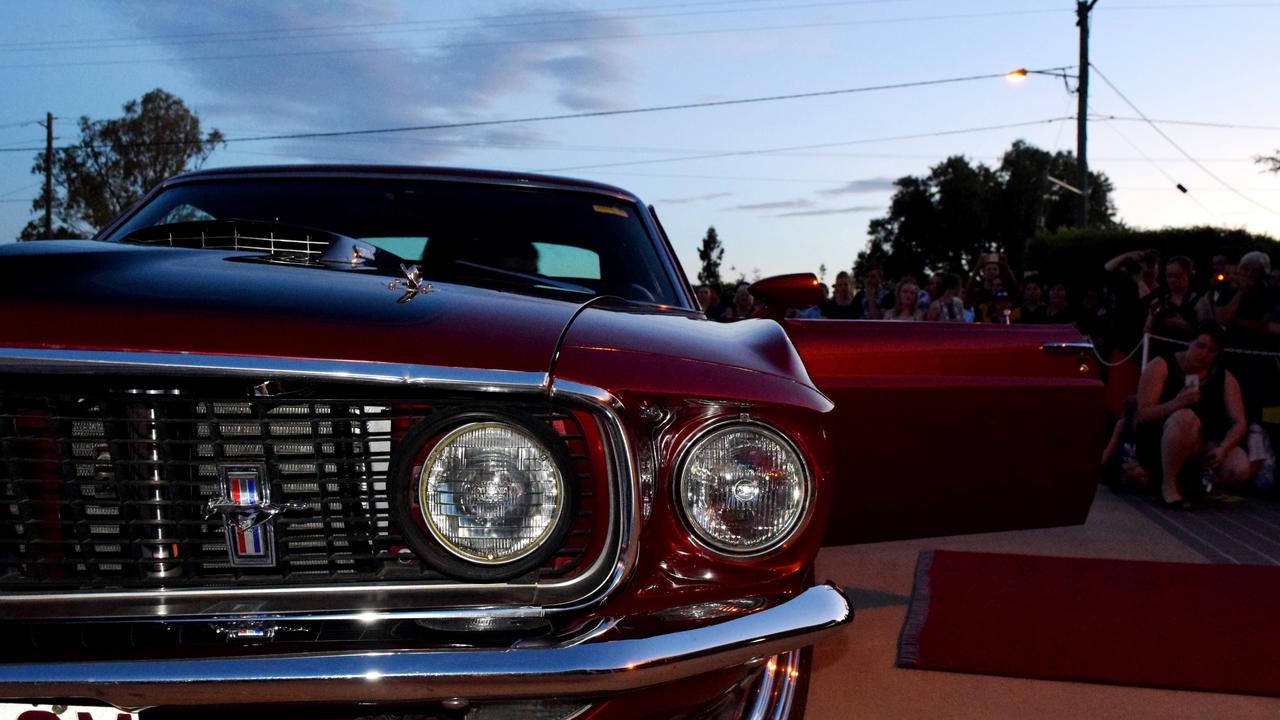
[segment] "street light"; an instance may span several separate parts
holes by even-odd
[[[1078,94],[1077,127],[1077,187],[1067,187],[1078,195],[1076,206],[1076,227],[1086,228],[1088,223],[1090,188],[1086,151],[1087,125],[1087,55],[1082,53],[1082,65],[1078,66],[1079,74],[1068,73],[1070,66],[1051,68],[1040,70],[1016,69],[1006,74],[1006,80],[1015,84],[1023,82],[1029,74],[1049,75],[1061,78],[1068,93]],[[1073,90],[1068,79],[1073,79],[1078,82]],[[1086,4],[1081,2],[1082,8]],[[1091,8],[1092,4],[1086,6]]]

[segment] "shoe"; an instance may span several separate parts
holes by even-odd
[[[1191,510],[1194,508],[1194,504],[1190,501],[1184,498],[1180,498],[1173,500],[1168,500],[1161,497],[1161,503],[1165,509],[1185,511]]]

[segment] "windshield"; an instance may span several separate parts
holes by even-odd
[[[419,265],[424,277],[506,287],[516,278],[543,277],[556,281],[547,287],[571,287],[643,302],[682,305],[670,275],[634,204],[600,195],[458,182],[391,179],[339,179],[285,178],[203,182],[180,185],[160,193],[106,239],[115,242],[146,228],[177,223],[235,219],[317,228],[362,240]]]

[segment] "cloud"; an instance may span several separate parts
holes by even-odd
[[[827,209],[819,209],[780,213],[773,217],[781,217],[817,216],[852,213],[872,212],[876,212],[884,210],[884,206],[880,205],[864,205],[843,208]]]
[[[566,8],[561,5],[530,5],[501,14],[486,13],[483,23],[442,31],[440,24],[416,23],[391,4],[353,0],[252,3],[176,3],[133,0],[114,6],[146,36],[160,37],[195,35],[226,39],[225,43],[164,43],[164,50],[205,92],[198,103],[186,98],[210,125],[261,134],[413,126],[481,120],[510,114],[500,110],[501,100],[512,95],[543,94],[567,111],[617,108],[630,78],[630,66],[618,49],[620,41],[562,40],[566,36],[622,36],[630,30],[628,21],[592,11],[573,12],[572,22],[531,22],[528,15]],[[446,157],[483,142],[547,145],[552,136],[532,125],[377,135],[340,143],[329,139],[286,141],[286,151],[319,160],[353,157],[373,161],[413,162]],[[259,40],[238,43],[239,32]],[[210,56],[241,56],[234,59],[214,59]],[[365,29],[387,27],[382,33]]]
[[[837,188],[817,191],[821,195],[839,195],[860,193],[881,192],[891,191],[895,189],[894,179],[886,177],[871,178],[851,181]]]
[[[659,199],[657,202],[670,205],[695,203],[730,196],[734,193],[728,192],[719,192],[693,196],[674,198]]]
[[[727,210],[742,211],[775,210],[786,209],[811,208],[814,204],[813,201],[804,198],[798,199],[742,205],[727,208]]]

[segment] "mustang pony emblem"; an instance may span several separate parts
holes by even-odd
[[[219,465],[223,496],[209,499],[204,515],[207,519],[218,513],[223,515],[228,554],[232,566],[269,567],[275,564],[274,526],[270,521],[284,510],[303,510],[306,506],[301,503],[273,504],[270,500],[270,482],[266,475],[264,466],[251,464]]]

